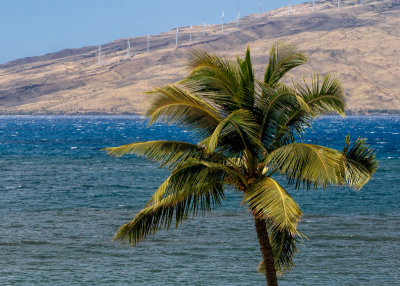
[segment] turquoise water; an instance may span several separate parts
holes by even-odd
[[[150,128],[139,117],[131,116],[112,117],[96,116],[69,117],[63,116],[30,117],[0,116],[0,285],[265,285],[264,277],[255,272],[260,256],[252,218],[244,207],[238,206],[241,200],[237,193],[228,193],[224,205],[203,217],[191,219],[177,230],[159,233],[136,248],[124,248],[110,240],[118,226],[130,220],[144,205],[150,195],[166,176],[167,172],[154,164],[132,156],[117,158],[109,157],[99,150],[106,146],[113,146],[136,141],[160,139],[190,140],[189,133],[176,128],[157,125]],[[368,137],[368,142],[376,148],[380,166],[371,182],[360,192],[343,189],[329,189],[325,191],[291,191],[305,213],[300,228],[307,236],[295,258],[296,267],[288,274],[280,278],[280,285],[398,285],[400,277],[400,117],[327,117],[318,121],[304,140],[342,149],[345,137],[349,132],[354,140],[359,136]]]

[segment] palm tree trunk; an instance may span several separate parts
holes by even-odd
[[[276,271],[274,264],[274,259],[273,254],[268,236],[268,232],[267,231],[265,222],[263,219],[259,219],[255,217],[255,226],[260,247],[265,267],[265,274],[268,286],[278,286]]]

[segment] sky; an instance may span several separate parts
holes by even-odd
[[[207,24],[221,23],[222,9],[225,15],[225,22],[230,22],[235,20],[237,9],[240,9],[241,17],[251,14],[258,13],[260,2],[262,6],[262,12],[288,5],[288,0],[203,0],[199,1],[177,0],[38,0],[0,0],[0,63],[4,63],[18,58],[41,55],[67,48],[77,48],[102,44],[118,39],[159,33],[169,31],[177,26],[202,25],[204,16]],[[304,1],[295,0],[291,3],[299,3]]]

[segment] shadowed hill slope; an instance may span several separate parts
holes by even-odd
[[[179,80],[188,72],[186,65],[190,50],[196,48],[211,50],[231,58],[244,53],[246,46],[250,46],[257,75],[261,77],[267,61],[268,51],[274,41],[286,41],[295,43],[308,54],[310,59],[307,65],[290,74],[287,80],[302,80],[301,76],[318,71],[322,73],[332,73],[338,76],[343,83],[346,92],[347,110],[356,113],[387,112],[400,112],[400,6],[400,0],[371,2],[360,5],[354,0],[341,1],[343,6],[338,10],[336,1],[317,1],[314,14],[311,2],[293,6],[289,17],[286,7],[264,13],[259,21],[258,15],[246,16],[240,20],[239,28],[235,28],[235,23],[227,23],[223,34],[220,25],[207,25],[205,37],[201,26],[193,26],[192,41],[189,40],[189,27],[179,27],[179,47],[175,43],[175,30],[150,37],[150,52],[146,53],[147,45],[147,37],[130,38],[131,56],[127,57],[126,48],[128,39],[120,39],[102,46],[102,65],[98,64],[98,47],[87,47],[76,49],[69,49],[37,57],[24,58],[0,65],[0,114],[60,114],[105,113],[117,114],[128,113],[142,113],[151,96],[142,93],[153,87]]]

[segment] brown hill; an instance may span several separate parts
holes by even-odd
[[[219,25],[209,25],[206,29],[206,36],[202,36],[202,26],[193,26],[193,39],[189,42],[189,27],[179,28],[179,47],[175,46],[175,30],[150,37],[150,53],[146,52],[146,37],[129,38],[132,48],[130,58],[126,54],[126,39],[120,39],[102,46],[102,65],[98,64],[97,47],[86,47],[78,49],[70,49],[37,57],[24,58],[0,65],[0,114],[60,114],[105,113],[115,114],[128,113],[142,113],[149,96],[142,93],[153,87],[179,80],[187,73],[186,63],[190,49],[194,47],[213,50],[221,55],[232,57],[243,54],[247,45],[250,46],[257,75],[261,77],[267,61],[268,51],[275,40],[294,42],[299,45],[310,57],[309,63],[288,76],[300,80],[302,75],[318,71],[322,73],[334,73],[341,79],[345,88],[348,110],[355,113],[388,112],[400,112],[400,1],[366,2],[362,5],[357,4],[355,0],[342,1],[343,8],[338,9],[336,1],[317,1],[315,14],[312,10],[312,2],[293,6],[289,17],[286,7],[264,13],[259,22],[258,15],[247,16],[241,19],[239,29],[232,23],[226,24],[224,34]]]

